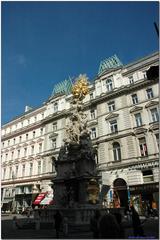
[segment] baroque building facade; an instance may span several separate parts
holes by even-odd
[[[131,200],[139,212],[142,213],[146,203],[151,203],[154,199],[158,206],[159,174],[159,136],[158,79],[147,80],[146,71],[152,66],[156,66],[160,63],[158,53],[155,53],[125,66],[120,64],[115,67],[108,67],[108,61],[101,62],[101,70],[89,86],[89,92],[83,101],[84,105],[84,110],[88,117],[88,125],[90,132],[93,145],[97,152],[96,159],[98,173],[101,177],[101,189],[100,198],[107,207],[115,206],[117,198],[121,207],[126,207]],[[62,92],[53,95],[40,107],[36,109],[29,109],[21,116],[2,126],[2,144],[1,159],[2,169],[1,193],[2,203],[10,203],[12,209],[17,209],[23,207],[31,206],[37,194],[41,192],[52,191],[52,180],[56,173],[54,166],[54,162],[58,155],[61,146],[65,137],[65,128],[68,123],[71,109],[70,102],[71,104],[72,94],[66,94]]]

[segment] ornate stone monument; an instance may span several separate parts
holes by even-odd
[[[80,75],[76,80],[73,86],[72,91],[73,97],[72,104],[71,108],[72,110],[69,123],[66,127],[66,137],[64,140],[64,145],[61,147],[58,158],[55,162],[55,167],[57,174],[53,180],[54,198],[56,207],[61,208],[83,208],[89,205],[98,203],[98,195],[99,191],[98,180],[96,173],[95,152],[91,142],[90,135],[89,131],[87,127],[87,115],[83,111],[83,100],[89,91],[87,77],[84,75]]]

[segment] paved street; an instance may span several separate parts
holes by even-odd
[[[55,239],[56,237],[55,231],[54,227],[51,226],[51,224],[46,224],[40,227],[43,228],[39,230],[35,230],[35,227],[33,223],[29,225],[29,229],[18,229],[14,230],[13,227],[13,219],[12,221],[14,215],[2,215],[2,219],[1,217],[2,222],[1,233],[1,238],[4,239]],[[157,218],[152,218],[146,219],[142,218],[141,221],[144,222],[143,225],[146,240],[147,239],[159,239],[158,234],[158,229],[159,223]],[[74,228],[70,226],[70,230],[69,232],[68,239],[92,239],[92,233],[90,232],[88,227],[84,228],[79,227],[79,228],[74,229]],[[130,238],[133,239],[133,232],[132,228],[128,225],[125,229],[126,238]],[[27,222],[27,218],[23,216],[19,215],[17,215],[19,222],[21,225],[26,223]],[[62,231],[60,234],[60,238],[67,238],[65,237],[63,236]],[[31,217],[31,221],[33,220]]]

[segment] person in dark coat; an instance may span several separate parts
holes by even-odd
[[[140,237],[144,236],[144,234],[140,219],[138,214],[134,207],[135,206],[131,206],[132,218],[132,222],[134,235],[135,237],[139,236]]]
[[[59,238],[59,234],[62,223],[62,221],[63,219],[61,214],[59,210],[57,210],[55,215],[54,216],[55,225],[56,235],[57,240]]]
[[[94,216],[91,218],[90,223],[90,228],[93,233],[93,239],[98,239],[99,237],[99,220],[101,215],[99,210],[97,210],[94,212]]]
[[[119,239],[120,235],[120,229],[115,217],[115,216],[109,213],[108,213],[104,215],[103,215],[100,220],[99,223],[99,238],[104,239]]]
[[[122,217],[121,213],[114,213],[114,217],[115,216],[120,229],[120,232],[119,239],[124,239],[125,237],[125,233],[124,228],[122,224]]]

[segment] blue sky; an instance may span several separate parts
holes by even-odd
[[[49,98],[52,92],[54,84],[64,80],[69,76],[76,77],[81,73],[86,73],[90,80],[97,75],[100,61],[116,53],[124,65],[152,53],[158,50],[158,38],[153,23],[155,20],[158,24],[158,2],[2,2],[1,38],[2,46],[2,81],[1,85],[2,93],[2,114],[1,119],[2,125],[17,116],[23,113],[26,105],[37,107]]]

